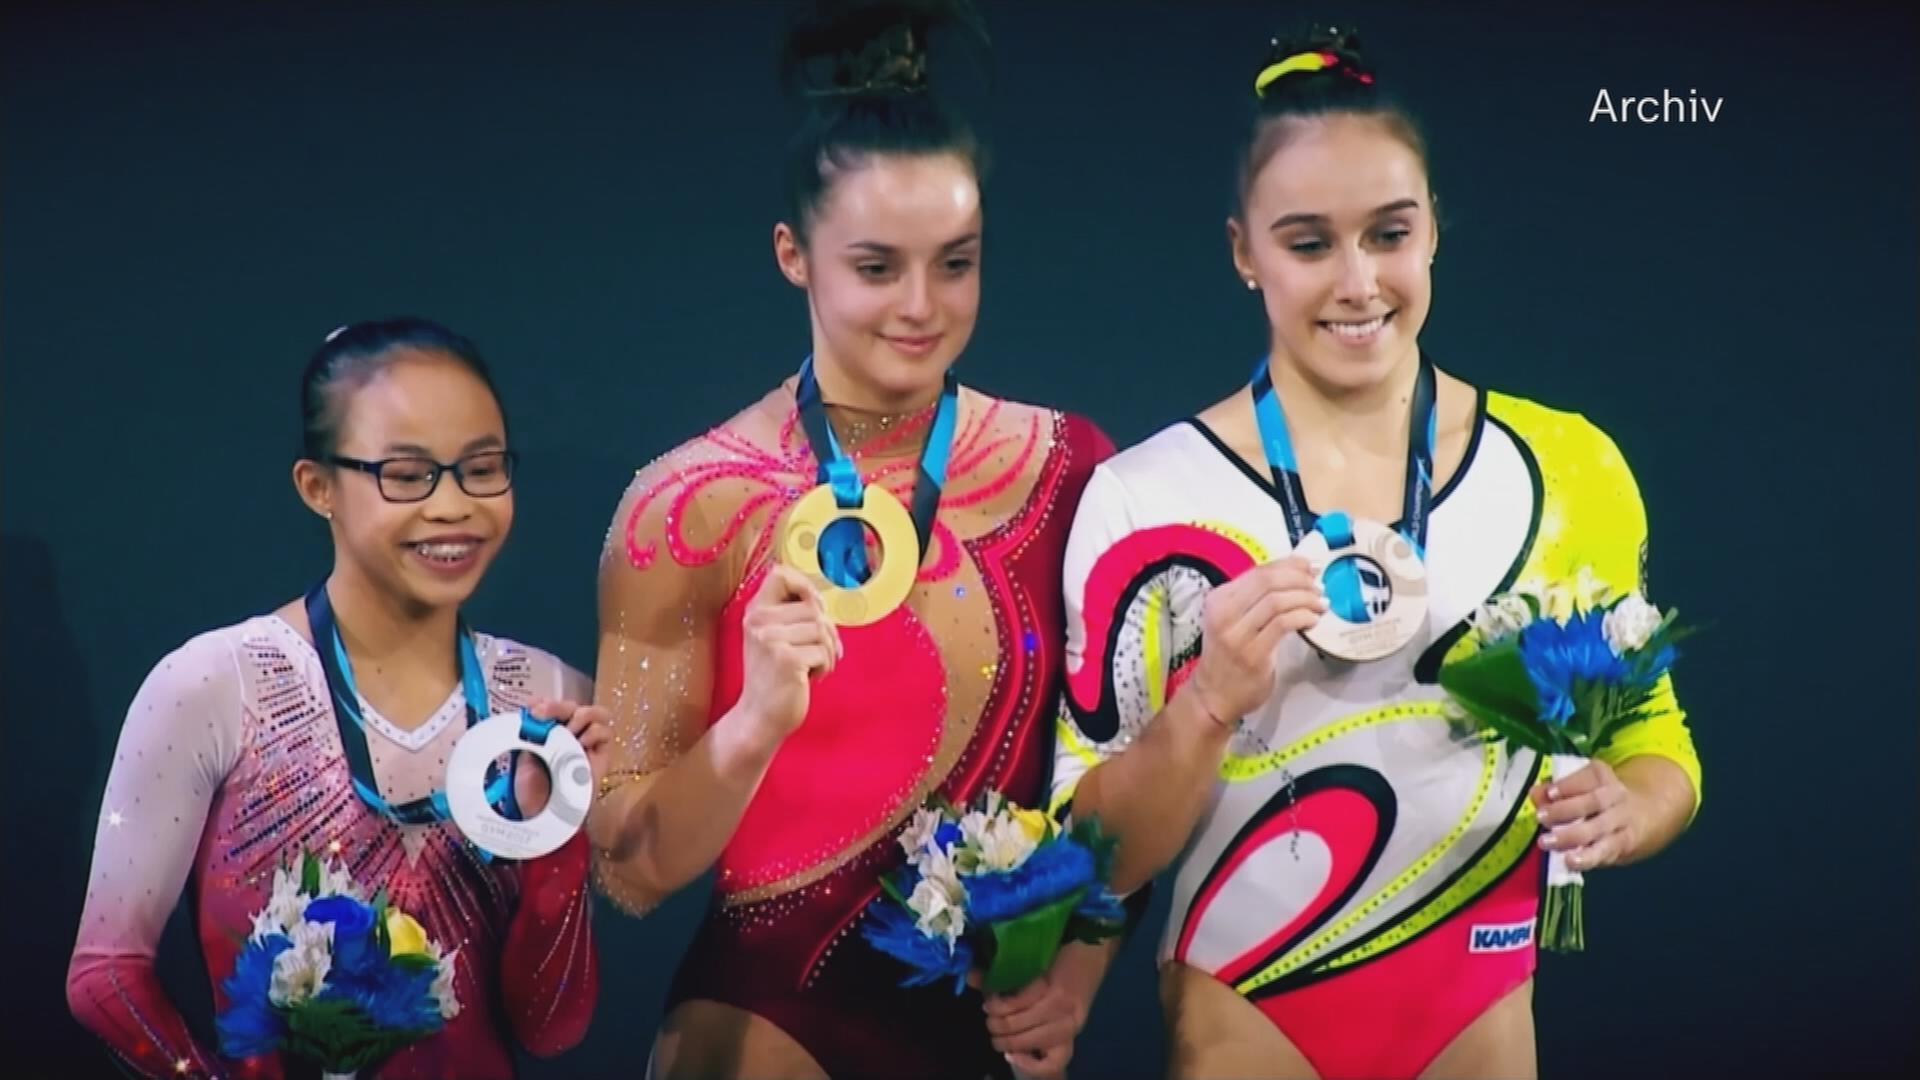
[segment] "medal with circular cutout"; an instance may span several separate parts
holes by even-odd
[[[1398,529],[1333,510],[1315,518],[1307,508],[1297,464],[1268,360],[1256,368],[1252,388],[1256,417],[1277,496],[1285,515],[1293,550],[1316,567],[1330,607],[1302,636],[1327,658],[1357,663],[1382,659],[1404,648],[1426,624],[1429,591],[1424,556],[1428,519],[1433,499],[1431,484],[1433,447],[1437,438],[1437,375],[1424,354],[1420,358],[1412,400],[1403,517]]]
[[[1389,656],[1409,643],[1425,622],[1428,604],[1428,583],[1424,564],[1406,538],[1380,523],[1365,519],[1352,519],[1336,512],[1325,515],[1294,550],[1318,567],[1330,607],[1313,627],[1302,633],[1309,643],[1330,658],[1352,662],[1374,661]]]
[[[917,576],[919,548],[911,515],[889,491],[870,485],[864,487],[861,506],[849,509],[839,506],[833,487],[821,484],[808,492],[785,513],[775,542],[778,559],[807,577],[819,591],[830,619],[841,626],[862,626],[881,620],[906,600]],[[878,541],[881,560],[864,582],[849,587],[832,580],[823,564],[823,550],[829,526],[848,517],[870,529]]]
[[[957,412],[958,383],[948,371],[921,455],[910,509],[886,489],[864,482],[848,456],[841,449],[826,416],[811,356],[801,366],[795,393],[799,416],[819,467],[819,483],[785,511],[775,534],[774,556],[809,579],[820,594],[829,618],[838,625],[856,627],[878,622],[900,607],[910,596],[931,537],[934,518],[944,484]],[[878,544],[880,562],[874,567],[865,548],[868,532]]]
[[[524,708],[518,712],[498,714],[472,727],[460,738],[448,760],[445,799],[453,821],[471,842],[495,857],[519,860],[538,858],[562,847],[581,827],[592,801],[592,769],[582,746],[571,732],[558,723],[536,719]],[[518,821],[503,816],[490,800],[486,782],[489,769],[501,756],[514,751],[533,754],[545,764],[551,781],[547,804],[534,817]]]

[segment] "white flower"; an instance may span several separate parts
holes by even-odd
[[[990,820],[985,813],[976,810],[965,813],[958,823],[961,839],[952,846],[951,856],[954,862],[962,872],[973,872],[978,864],[980,847]]]
[[[460,1008],[453,986],[458,949],[442,954],[441,946],[435,941],[429,945],[429,956],[437,962],[438,970],[430,989],[443,1019],[450,1020],[458,1015]]]
[[[1572,590],[1576,610],[1584,612],[1603,606],[1612,596],[1612,591],[1606,583],[1594,575],[1590,567],[1583,565],[1578,572]]]
[[[1533,621],[1533,612],[1522,595],[1507,593],[1494,598],[1470,615],[1469,622],[1482,643],[1491,643],[1518,633]]]
[[[978,839],[983,835],[991,819],[987,814],[977,810],[967,812],[960,820],[959,826],[964,844],[972,845],[977,843]]]
[[[952,862],[942,853],[935,853],[907,901],[907,907],[915,914],[917,927],[925,934],[946,937],[950,949],[966,927],[965,893]]]
[[[923,875],[934,873],[944,873],[949,876],[956,875],[955,860],[962,857],[966,851],[964,841],[953,843],[949,846],[942,846],[929,836],[927,840],[909,852],[908,862]],[[945,823],[945,819],[936,814],[933,826],[935,830]],[[916,819],[914,829],[920,824]]]
[[[1581,566],[1572,584],[1560,579],[1547,584],[1536,577],[1520,584],[1515,591],[1535,597],[1539,601],[1541,615],[1565,623],[1576,615],[1604,604],[1611,594],[1609,587],[1593,574],[1589,566]]]
[[[899,838],[899,843],[910,861],[917,861],[922,851],[933,845],[935,835],[944,818],[939,812],[928,808],[920,808],[915,814]]]
[[[976,843],[978,858],[977,872],[1009,871],[1023,864],[1038,846],[1038,842],[1028,829],[1007,813],[991,819],[982,830]]]
[[[276,870],[271,894],[261,914],[268,928],[265,934],[284,933],[302,921],[309,898],[299,893],[299,875],[295,872],[282,868]],[[255,919],[255,933],[259,936],[267,936],[260,933],[263,923],[260,919]]]
[[[1572,616],[1574,609],[1573,590],[1563,581],[1546,582],[1535,578],[1518,584],[1515,591],[1530,597],[1536,601],[1540,617],[1564,623]]]
[[[269,999],[276,1005],[286,1006],[299,1003],[319,992],[330,969],[334,927],[332,923],[308,923],[303,921],[288,930],[293,945],[275,957],[269,988]]]
[[[915,862],[916,868],[923,879],[932,879],[940,883],[955,895],[961,895],[959,882],[960,870],[955,856],[936,847],[929,847],[922,850]]]
[[[269,909],[263,909],[252,917],[252,930],[248,939],[250,943],[258,943],[268,937],[284,932],[284,927],[278,923]]]
[[[362,901],[366,899],[346,869],[329,861],[322,866],[319,896],[345,896]]]
[[[1627,596],[1604,617],[1603,630],[1609,645],[1617,655],[1624,655],[1644,647],[1663,619],[1662,613],[1637,593]]]

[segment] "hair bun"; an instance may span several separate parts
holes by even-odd
[[[1324,82],[1329,76],[1370,86],[1374,81],[1373,68],[1365,59],[1358,33],[1351,27],[1315,25],[1304,34],[1272,37],[1269,54],[1254,78],[1254,91],[1257,98],[1268,99],[1281,86],[1297,86],[1309,82]]]
[[[916,93],[927,90],[930,44],[935,33],[951,26],[963,28],[984,42],[984,27],[964,0],[818,0],[790,26],[782,59],[783,81],[794,91],[806,97]]]

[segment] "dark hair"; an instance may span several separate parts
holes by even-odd
[[[785,39],[781,62],[782,82],[804,110],[800,126],[788,144],[785,171],[786,220],[803,244],[835,174],[857,167],[874,154],[925,155],[951,153],[964,157],[979,178],[984,176],[985,151],[971,124],[933,89],[929,73],[936,40],[945,41],[949,30],[959,30],[983,47],[986,40],[983,24],[963,0],[820,0],[791,24]]]
[[[338,436],[350,396],[399,358],[399,350],[439,353],[454,360],[476,375],[499,405],[501,400],[489,371],[476,346],[470,340],[433,321],[411,316],[350,324],[332,331],[308,360],[301,379],[302,457],[324,463],[337,451]],[[500,404],[504,425],[506,409]]]
[[[1235,209],[1243,217],[1247,195],[1259,170],[1284,146],[1298,122],[1335,115],[1359,116],[1374,119],[1415,153],[1424,167],[1429,163],[1426,142],[1412,113],[1382,89],[1375,70],[1364,56],[1358,34],[1351,29],[1315,26],[1304,34],[1272,39],[1269,55],[1253,79],[1255,114],[1240,154]]]

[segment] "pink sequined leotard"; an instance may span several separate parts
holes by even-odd
[[[990,787],[1031,806],[1043,799],[1063,642],[1060,570],[1068,524],[1087,476],[1112,445],[1086,420],[961,389],[948,477],[929,544],[909,601],[876,624],[841,629],[845,655],[831,674],[814,682],[807,718],[780,748],[717,865],[715,904],[679,970],[668,1005],[701,998],[748,1010],[785,1030],[832,1076],[981,1076],[1006,1070],[990,1047],[977,994],[955,995],[948,986],[901,989],[905,970],[858,937],[858,918],[900,856],[894,839],[910,812],[934,792],[961,802]],[[622,769],[641,776],[666,766],[734,704],[741,690],[742,611],[768,570],[773,529],[783,509],[815,484],[816,462],[799,425],[791,380],[725,424],[681,446],[638,474],[616,514],[603,572],[600,700],[614,711]],[[866,479],[906,499],[933,410],[892,418],[864,417],[828,407],[842,444]],[[640,911],[659,901],[603,863],[602,885],[617,902]]]
[[[555,1054],[582,1039],[596,1000],[597,972],[588,921],[587,846],[584,834],[550,855],[523,863],[483,862],[451,822],[401,827],[373,812],[353,790],[319,656],[304,635],[281,617],[269,614],[195,637],[154,667],[129,710],[104,798],[87,900],[66,987],[73,1014],[139,1075],[151,1077],[279,1077],[283,1064],[270,1056],[235,1062],[197,1044],[155,976],[152,960],[163,926],[191,876],[198,934],[218,1009],[227,1004],[220,987],[268,894],[276,864],[307,849],[336,860],[369,895],[381,888],[447,950],[458,948],[453,988],[461,1009],[438,1034],[401,1051],[364,1077],[502,1079],[514,1074],[507,1032],[534,1053]],[[401,731],[362,701],[376,783],[390,803],[418,799],[444,783],[446,757],[465,728],[466,696],[458,686],[439,710],[420,727]],[[490,698],[488,712],[512,710],[541,697],[587,701],[591,685],[551,655],[502,638],[474,635]]]

